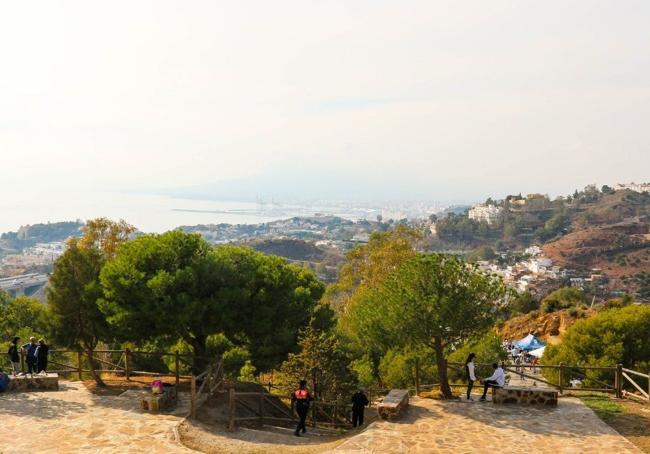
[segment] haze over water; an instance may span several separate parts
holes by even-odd
[[[334,214],[351,219],[363,218],[363,211],[353,211],[336,207],[287,205],[273,206],[262,206],[253,202],[243,202],[185,199],[154,195],[113,192],[99,192],[90,194],[59,194],[55,196],[43,194],[43,198],[25,200],[18,197],[0,199],[0,232],[15,231],[22,225],[52,222],[83,220],[99,217],[107,217],[115,220],[123,219],[145,232],[163,232],[184,225],[229,223],[230,224],[257,224],[300,215],[312,215],[316,213]]]

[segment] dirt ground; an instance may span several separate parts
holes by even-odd
[[[152,375],[133,375],[128,382],[124,376],[109,374],[102,374],[102,378],[107,387],[98,387],[94,380],[84,380],[83,385],[92,393],[96,395],[104,395],[108,396],[113,395],[117,396],[128,390],[141,389],[147,389],[156,377]],[[190,386],[188,379],[181,379],[179,390],[183,390],[188,391]],[[161,380],[165,383],[174,384],[176,380],[172,377],[165,377]]]
[[[334,448],[344,441],[338,437],[316,436],[309,427],[306,436],[296,437],[291,433],[291,429],[279,433],[270,431],[243,427],[238,428],[236,432],[228,432],[224,425],[209,425],[196,421],[186,420],[179,426],[178,431],[181,442],[184,446],[206,454],[276,454],[280,453],[299,454],[309,454],[320,453]]]

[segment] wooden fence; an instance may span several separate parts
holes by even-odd
[[[211,357],[200,357],[189,354],[182,354],[177,351],[173,352],[157,352],[133,351],[127,348],[123,350],[93,350],[92,355],[92,360],[98,367],[94,368],[95,372],[102,373],[112,373],[122,375],[129,381],[132,376],[143,375],[152,375],[175,378],[176,385],[180,384],[180,379],[192,379],[192,375],[181,374],[181,365],[192,367],[192,362],[196,358],[208,361],[215,359]],[[74,350],[53,350],[49,351],[48,366],[48,372],[57,373],[61,375],[75,374],[80,381],[84,374],[92,372],[87,363],[89,359],[86,353]],[[173,358],[173,372],[160,370],[154,371],[138,370],[134,366],[140,358],[155,357],[159,358],[168,357]],[[25,352],[21,350],[21,371],[26,372]]]
[[[284,402],[288,401],[288,397],[281,395],[264,392],[237,392],[234,387],[229,387],[228,392],[229,420],[228,426],[230,430],[234,430],[238,422],[257,422],[261,427],[265,422],[297,423],[298,419],[293,406],[288,407]],[[318,401],[312,401],[309,410],[307,421],[312,427],[322,426],[329,427],[346,427],[352,425],[351,414],[353,405],[330,402]],[[237,416],[238,407],[248,410],[254,416]],[[271,413],[272,408],[275,412]],[[254,404],[249,401],[254,401]]]
[[[190,386],[191,392],[190,399],[190,417],[195,418],[200,405],[206,401],[209,395],[213,395],[221,390],[224,386],[223,361],[222,357],[217,357],[212,361],[204,372],[196,376],[192,376]],[[197,383],[201,383],[198,389],[197,388]]]
[[[626,390],[622,390],[622,397],[626,397],[638,400],[650,402],[650,373],[646,374],[628,369],[623,368],[619,365],[618,369],[620,374],[619,383],[623,384],[623,379],[627,380],[640,394],[633,393]],[[631,376],[640,377],[648,381],[647,386],[644,390]]]
[[[624,368],[620,364],[616,366],[600,366],[566,365],[562,364],[556,365],[538,365],[522,364],[518,365],[502,364],[503,369],[512,375],[538,382],[559,390],[561,393],[565,391],[578,392],[595,392],[612,393],[618,398],[630,398],[644,400],[650,403],[650,375]],[[447,367],[454,371],[464,373],[464,364],[450,362]],[[647,386],[645,390],[636,382],[632,379],[631,374],[648,380]],[[609,372],[612,378],[609,380],[593,377],[596,372]],[[574,379],[578,379],[583,384],[575,387],[569,382]],[[626,381],[628,388],[636,389],[639,394],[631,392],[626,389]],[[539,371],[553,371],[543,375],[536,373]],[[476,364],[476,366],[488,367],[488,364]],[[454,386],[465,387],[467,384],[455,384]],[[549,378],[549,374],[555,378]]]

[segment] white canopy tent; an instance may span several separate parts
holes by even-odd
[[[546,347],[544,346],[537,349],[530,351],[529,354],[538,358],[540,358],[542,357]]]

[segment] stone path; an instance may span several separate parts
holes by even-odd
[[[333,454],[390,453],[473,453],[497,452],[530,454],[535,453],[611,453],[624,454],[641,453],[636,447],[602,421],[578,399],[562,398],[557,408],[539,408],[509,405],[495,406],[491,402],[465,401],[448,402],[414,398],[406,416],[397,423],[378,421],[359,435],[351,438],[329,452]]]
[[[247,440],[243,433],[214,433],[209,428],[194,427],[206,436],[197,447],[206,452],[229,452],[229,442],[238,442],[231,452],[326,452],[334,454],[389,453],[472,453],[496,452],[519,453],[604,453],[631,454],[640,452],[637,448],[596,417],[594,413],[577,399],[562,398],[557,408],[538,408],[508,405],[495,407],[491,402],[465,401],[447,402],[414,397],[404,418],[396,422],[379,421],[346,440],[321,443],[312,439],[308,445],[296,446],[296,438],[289,436],[266,437],[263,444],[254,438]],[[81,383],[63,382],[59,392],[7,393],[0,395],[0,454],[62,453],[155,453],[186,454],[196,452],[182,446],[175,439],[174,430],[187,412],[187,398],[183,399],[174,414],[156,415],[141,412],[133,390],[122,396],[98,396],[91,394]]]
[[[174,438],[174,429],[188,410],[187,399],[181,399],[174,414],[156,415],[144,413],[139,410],[140,401],[132,394],[138,391],[129,391],[123,396],[99,396],[91,394],[81,383],[61,382],[59,391],[23,393],[7,393],[0,395],[0,454],[53,453],[59,454],[84,452],[93,453],[141,453],[156,454],[191,453],[195,452],[180,445]]]

